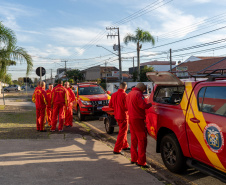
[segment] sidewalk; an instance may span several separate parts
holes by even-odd
[[[35,103],[26,101],[17,101],[18,99],[21,100],[20,99],[24,100],[21,98],[8,98],[6,97],[3,102],[3,97],[0,93],[0,105],[4,105],[4,101],[5,101],[5,105],[14,106],[22,106],[31,107],[35,107]]]
[[[5,101],[5,105],[14,106],[20,106],[24,107],[22,106],[31,107],[35,107],[35,103],[31,102],[21,102],[11,101],[7,99]],[[2,99],[0,99],[0,105],[4,105],[4,103]]]
[[[163,184],[157,179],[140,168],[135,165],[132,165],[128,159],[121,155],[115,155],[112,153],[112,149],[102,142],[95,140],[90,136],[84,136],[87,138],[81,138],[81,135],[77,134],[61,134],[55,133],[50,135],[50,139],[28,140],[0,140],[0,177],[1,185],[34,185],[38,184],[47,185],[66,185],[70,184],[83,185],[134,185],[148,184],[157,185]]]

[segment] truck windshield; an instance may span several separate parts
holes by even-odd
[[[101,94],[105,94],[105,92],[101,87],[97,86],[90,86],[88,87],[79,87],[79,95],[92,95]]]

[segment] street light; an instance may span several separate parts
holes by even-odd
[[[121,59],[120,54],[117,54],[102,46],[98,45],[96,45],[96,47],[100,47],[106,50],[115,55],[119,57],[119,80],[121,84],[122,77],[121,64]],[[120,52],[119,51],[119,53],[120,53]]]

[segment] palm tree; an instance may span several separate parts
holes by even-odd
[[[135,32],[135,35],[131,34],[127,34],[124,39],[124,43],[127,45],[130,42],[136,43],[137,45],[137,58],[138,74],[138,81],[140,81],[140,51],[142,47],[142,44],[139,43],[151,42],[153,46],[155,44],[155,40],[153,36],[147,31],[144,31],[139,28],[137,28]]]
[[[16,46],[17,40],[14,32],[10,29],[6,27],[0,22],[0,79],[3,79],[6,74],[7,70],[7,67],[11,65],[16,65],[17,61],[22,62],[24,62],[24,60],[27,64],[27,70],[26,74],[28,75],[31,70],[33,66],[32,59],[30,55],[24,50],[24,48]]]

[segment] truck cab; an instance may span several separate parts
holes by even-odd
[[[103,114],[102,107],[107,105],[109,104],[110,96],[109,94],[112,92],[108,91],[107,92],[100,86],[96,83],[88,82],[86,83],[80,83],[76,85],[73,86],[74,91],[76,98],[76,99],[73,104],[73,109],[78,115],[79,120],[81,121],[85,119],[85,116],[94,115],[98,115]]]
[[[199,170],[210,174],[225,182],[226,182],[226,149],[224,146],[224,140],[226,136],[226,76],[220,75],[210,79],[207,74],[204,78],[199,79],[193,78],[181,80],[173,74],[169,72],[148,72],[147,76],[149,80],[155,83],[154,89],[152,92],[148,101],[153,105],[147,112],[146,120],[148,133],[157,141],[156,152],[160,152],[163,162],[168,169],[173,172],[179,173],[186,169],[187,166],[193,167]]]

